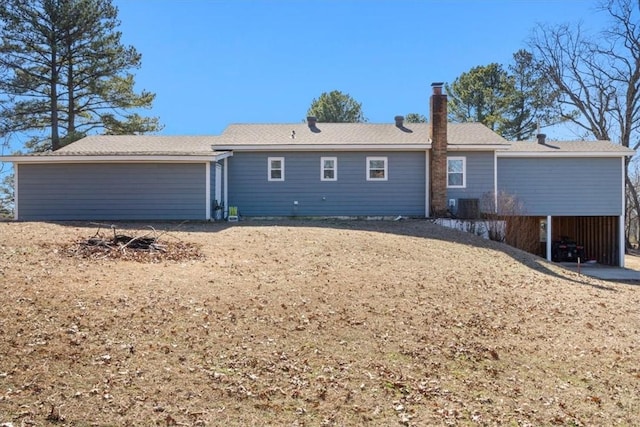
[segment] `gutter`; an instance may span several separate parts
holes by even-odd
[[[190,163],[218,161],[232,156],[233,152],[223,152],[218,154],[193,156],[183,155],[51,155],[29,156],[1,156],[0,160],[6,162],[11,162],[17,164],[38,164],[61,163],[163,163]]]

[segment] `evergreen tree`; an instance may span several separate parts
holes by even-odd
[[[132,46],[122,46],[116,7],[108,0],[5,0],[0,5],[0,92],[4,97],[0,102],[0,134],[25,133],[31,137],[26,146],[34,151],[55,150],[88,134],[95,132],[125,134],[152,132],[161,129],[156,117],[142,117],[131,110],[150,107],[156,94],[146,91],[134,93],[134,79],[129,70],[140,67],[141,56]]]
[[[362,112],[361,104],[354,100],[350,95],[335,90],[328,93],[322,93],[318,99],[313,99],[310,108],[308,109],[307,116],[315,116],[319,122],[330,123],[348,123],[367,122]]]
[[[423,115],[418,113],[408,113],[405,117],[405,122],[410,123],[425,123],[427,122],[427,118]]]
[[[507,104],[506,99],[509,89],[510,83],[507,72],[498,63],[493,63],[486,66],[479,66],[472,68],[469,72],[463,73],[450,85],[444,85],[448,96],[449,119],[455,122],[465,122],[472,121],[482,123],[494,131],[498,131],[503,122]]]
[[[497,63],[475,67],[455,79],[452,85],[445,86],[449,99],[448,103],[450,120],[457,122],[473,121],[482,123],[509,140],[523,140],[530,139],[536,131],[538,125],[544,126],[557,123],[561,120],[557,111],[557,94],[548,83],[540,65],[534,59],[531,53],[521,50],[514,54],[514,63],[505,68]]]

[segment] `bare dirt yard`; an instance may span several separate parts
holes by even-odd
[[[0,223],[0,425],[5,427],[55,425],[86,426],[121,425],[202,426],[301,425],[311,426],[474,425],[538,426],[637,425],[640,415],[640,286],[589,279],[507,246],[417,220],[397,221],[350,221],[153,224],[168,252],[164,256],[145,253],[123,256],[80,250],[98,228],[87,223]],[[118,232],[139,236],[151,231],[143,224],[116,224]]]

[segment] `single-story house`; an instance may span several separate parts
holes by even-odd
[[[551,258],[551,242],[567,234],[585,245],[587,258],[614,265],[624,264],[625,158],[634,154],[633,150],[605,141],[581,142],[547,142],[541,134],[536,142],[509,142],[480,123],[447,123],[446,95],[442,93],[442,84],[433,84],[429,123],[406,124],[399,115],[389,124],[351,123],[318,123],[310,116],[305,124],[231,124],[220,136],[89,136],[51,153],[3,157],[14,164],[16,180],[15,218],[19,220],[214,220],[222,207],[236,206],[241,217],[439,217],[446,216],[471,217],[498,211],[524,221],[511,223],[511,240],[531,251]],[[535,234],[535,245],[517,243],[522,234]]]

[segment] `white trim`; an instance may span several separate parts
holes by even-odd
[[[223,217],[227,217],[229,203],[228,200],[228,158],[224,158],[223,163],[224,163],[223,167],[224,183],[223,191],[224,195],[223,194],[224,202],[223,200],[224,206]]]
[[[466,174],[467,176],[466,167],[466,156],[447,156],[446,163],[447,170],[446,177],[446,188],[451,188],[455,189],[466,188]],[[449,161],[462,161],[462,185],[449,185]],[[459,173],[458,171],[454,173]]]
[[[430,150],[426,150],[425,153],[425,218],[428,218],[430,215]]]
[[[14,219],[17,220],[19,219],[19,202],[18,204],[19,198],[18,185],[19,173],[19,169],[18,164],[14,164]]]
[[[388,157],[384,156],[366,156],[366,181],[388,181]],[[384,177],[380,178],[371,177],[370,173],[371,171],[371,161],[383,161],[384,165],[383,169]],[[373,170],[379,170],[377,167]]]
[[[568,157],[590,157],[605,158],[628,157],[633,156],[633,153],[609,152],[572,152],[568,151],[562,152],[550,152],[544,151],[520,152],[496,151],[496,155],[499,157],[510,158],[548,158],[559,157],[563,158]]]
[[[421,151],[432,148],[430,144],[423,143],[415,144],[387,144],[355,143],[353,144],[252,144],[232,146],[217,146],[213,148],[217,151],[224,151],[228,150],[239,151],[284,151],[289,152],[296,151],[391,151]]]
[[[494,213],[498,214],[498,164],[497,166],[498,159],[495,151],[494,153]]]
[[[547,218],[546,243],[546,248],[547,258],[545,258],[549,261],[552,261],[552,216],[548,214]]]
[[[625,234],[626,201],[626,181],[625,160],[623,157],[621,160],[621,176],[622,186],[621,184],[622,199],[621,214],[619,218],[619,260],[620,258],[619,266],[624,268],[625,264],[625,249],[626,245]]]
[[[447,144],[447,151],[483,151],[498,150],[503,151],[507,150],[511,146],[508,144]]]
[[[205,209],[205,217],[206,221],[211,220],[211,194],[210,190],[211,168],[211,163],[208,161],[205,165],[205,204],[206,202]]]
[[[320,158],[320,181],[338,181],[338,161],[337,157],[328,156],[324,156]],[[333,178],[327,178],[324,176],[325,168],[325,161],[333,161],[333,167],[326,170],[333,170],[334,174]]]
[[[285,181],[285,157],[268,157],[268,172],[267,177],[269,182],[278,182]],[[275,170],[280,170],[281,174],[280,178],[273,178],[271,173]],[[271,162],[278,161],[280,162],[280,169],[274,169]]]
[[[12,156],[0,157],[1,161],[17,163],[129,163],[133,162],[138,163],[144,163],[148,162],[159,163],[196,163],[216,161],[232,156],[233,152],[228,152],[215,155],[200,156],[170,155],[98,155],[94,156],[90,155],[52,155],[18,156]]]

